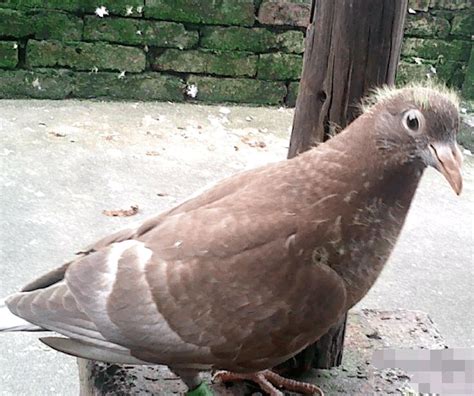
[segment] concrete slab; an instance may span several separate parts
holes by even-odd
[[[159,103],[106,103],[82,101],[0,101],[0,264],[2,271],[0,282],[0,297],[13,292],[33,277],[71,258],[72,254],[106,233],[170,207],[206,184],[246,168],[285,158],[293,110],[240,107],[221,107]],[[399,243],[383,275],[360,306],[385,309],[396,308],[418,309],[429,313],[438,325],[449,346],[474,346],[472,327],[474,315],[472,308],[474,279],[472,254],[473,234],[474,161],[469,157],[465,163],[465,191],[460,198],[456,197],[439,174],[430,170],[423,179]],[[45,348],[30,334],[4,334],[0,338],[0,395],[78,395],[78,380],[75,360]],[[106,217],[102,210],[127,208],[131,205],[139,205],[139,213],[131,218]]]

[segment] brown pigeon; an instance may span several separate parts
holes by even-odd
[[[360,116],[341,133],[327,142],[295,158],[234,175],[201,194],[134,227],[110,235],[83,252],[77,259],[37,279],[6,300],[7,307],[0,317],[4,330],[29,330],[40,327],[66,336],[42,338],[43,342],[55,349],[78,357],[116,363],[167,365],[180,376],[190,389],[202,389],[198,371],[213,369],[228,370],[217,375],[223,380],[252,379],[271,395],[281,394],[274,385],[310,393],[319,391],[316,386],[283,379],[267,369],[286,360],[317,340],[349,309],[365,295],[378,277],[397,239],[424,169],[429,165],[441,172],[458,195],[462,191],[461,155],[456,143],[456,135],[459,124],[458,100],[445,89],[411,86],[401,89],[382,88],[373,96]]]

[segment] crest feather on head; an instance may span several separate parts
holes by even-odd
[[[444,99],[450,102],[459,110],[460,99],[457,93],[453,90],[439,83],[431,82],[425,82],[423,83],[411,83],[399,88],[387,85],[374,89],[367,97],[362,100],[361,109],[363,113],[370,112],[375,105],[386,102],[400,95],[407,101],[413,101],[422,108],[430,108],[430,98],[435,95],[444,97]]]

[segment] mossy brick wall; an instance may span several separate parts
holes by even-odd
[[[42,0],[0,0],[0,98],[90,98],[251,103],[276,105],[280,104],[295,105],[304,49],[304,35],[309,19],[311,0]],[[473,79],[474,57],[471,44],[474,18],[471,0],[410,0],[402,56],[398,78],[401,83],[413,79],[438,78],[460,89],[470,98],[474,97]]]
[[[469,99],[474,99],[474,58],[472,54],[472,41],[474,37],[474,12],[472,0],[409,0],[409,10],[405,25],[405,36],[397,78],[399,82],[432,78],[440,80],[462,91],[463,96]]]

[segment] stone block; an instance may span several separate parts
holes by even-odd
[[[14,38],[18,38],[25,37],[32,34],[34,30],[34,26],[32,24],[30,19],[23,13],[15,10],[5,9],[0,9],[0,36],[3,37]]]
[[[276,47],[275,33],[267,29],[261,28],[227,27],[203,27],[201,30],[201,37],[200,46],[211,49],[228,51],[232,51],[236,50],[241,51],[248,51],[256,53],[267,51]]]
[[[452,35],[461,36],[468,38],[474,37],[474,11],[469,11],[471,12],[466,12],[455,15],[452,21],[452,25],[451,32]]]
[[[311,4],[304,2],[299,3],[286,1],[287,0],[268,0],[261,3],[258,13],[258,20],[261,24],[268,25],[281,25],[290,26],[307,27],[309,23],[310,19]]]
[[[428,61],[421,63],[410,63],[402,60],[399,65],[397,72],[397,84],[405,84],[411,82],[419,82],[425,80],[434,80],[452,87],[459,89],[462,87],[466,66],[464,63],[446,60],[440,61],[433,64]]]
[[[6,7],[24,10],[37,9],[43,8],[44,9],[56,9],[74,12],[79,11],[81,7],[81,3],[90,3],[90,1],[84,0],[85,1],[71,0],[3,0],[2,5]]]
[[[253,0],[146,0],[145,17],[150,18],[182,22],[229,25],[253,26],[255,18],[255,10]]]
[[[430,5],[430,1],[432,0],[409,0],[408,3],[408,8],[410,8],[416,11],[428,11]]]
[[[465,73],[465,78],[462,89],[462,95],[466,98],[472,100],[474,100],[474,47],[472,47],[470,57],[469,63]]]
[[[0,68],[15,68],[18,62],[18,43],[11,41],[0,41]]]
[[[452,20],[454,16],[455,11],[446,10],[440,9],[430,9],[429,11],[430,15],[432,15],[438,17],[442,17],[440,18],[446,19],[451,23]]]
[[[87,0],[86,3],[85,11],[89,13],[93,13],[97,7],[103,6],[106,7],[110,15],[116,15],[132,17],[136,17],[143,16],[145,3],[145,0],[101,0],[99,3],[95,0]]]
[[[185,85],[183,80],[174,76],[167,76],[152,72],[148,73],[136,74],[121,76],[117,73],[104,72],[94,73],[89,73],[79,72],[74,74],[72,96],[80,98],[99,98],[116,99],[139,100],[145,101],[156,100],[179,102],[184,100],[184,93]]]
[[[405,21],[405,35],[411,36],[424,37],[440,37],[444,38],[448,36],[450,32],[451,27],[448,20],[444,18],[438,17],[434,17],[429,14],[422,13],[424,14],[408,14]]]
[[[233,52],[197,50],[183,51],[172,49],[163,51],[165,52],[152,58],[151,65],[154,70],[160,70],[189,73],[199,73],[212,74],[224,76],[255,76],[257,68],[257,56],[246,52]]]
[[[468,61],[471,47],[471,43],[469,41],[457,40],[447,41],[436,39],[406,38],[403,43],[402,48],[402,56],[419,57],[421,58],[435,60],[443,58],[455,61]]]
[[[298,95],[299,91],[299,87],[300,83],[298,82],[291,82],[288,86],[288,94],[286,98],[286,105],[289,107],[295,107],[296,105]]]
[[[50,67],[54,66],[67,67],[76,70],[89,70],[97,69],[101,71],[109,70],[113,70],[133,72],[139,72],[145,69],[146,61],[145,54],[141,49],[117,45],[113,45],[102,43],[94,43],[76,42],[64,43],[57,41],[42,41],[30,40],[27,46],[27,64],[32,67]]]
[[[449,86],[460,90],[462,87],[464,81],[467,65],[462,62],[453,61],[449,60],[443,60],[443,62],[440,62],[435,66],[437,79],[442,82]]]
[[[105,7],[110,15],[142,16],[145,0],[103,0],[99,1],[93,0],[3,0],[3,5],[11,8],[28,10],[35,9],[45,9],[62,10],[77,13],[82,12],[94,14],[96,9],[100,7]]]
[[[226,27],[203,27],[201,30],[201,37],[200,46],[211,49],[229,51],[249,51],[255,53],[269,52],[271,50],[282,50],[286,52],[297,53],[302,53],[304,50],[304,36],[302,32],[298,31],[289,31],[281,33],[277,33],[265,28]]]
[[[430,3],[430,8],[438,8],[452,10],[458,10],[467,9],[472,7],[472,0],[431,0]]]
[[[285,52],[291,53],[302,54],[305,48],[305,41],[304,34],[299,31],[287,31],[276,35],[276,37],[278,44],[278,48]]]
[[[145,45],[164,47],[171,47],[183,49],[195,46],[199,40],[199,35],[197,31],[187,31],[181,23],[143,20],[128,18],[97,18],[93,16],[86,16],[85,20],[84,35],[84,40],[97,41],[105,41],[117,43],[136,45]]]
[[[468,113],[466,114],[461,114],[461,121],[459,131],[457,137],[457,142],[474,153],[474,113]],[[471,105],[474,104],[471,100]]]
[[[431,68],[431,64],[420,64],[410,63],[402,60],[398,66],[396,77],[396,81],[397,85],[404,85],[411,82],[420,82],[428,79],[432,75]]]
[[[23,70],[13,70],[0,73],[0,98],[27,98],[50,99],[64,99],[70,95],[72,89],[71,84],[71,72],[66,70],[46,69],[38,69],[33,71]]]
[[[83,23],[82,19],[76,16],[59,11],[43,10],[44,11],[39,11],[29,16],[31,18],[30,22],[34,28],[34,35],[36,39],[45,40],[49,39],[65,41],[78,41],[82,39]]]
[[[269,80],[298,80],[301,76],[303,60],[303,57],[299,55],[286,54],[282,53],[272,53],[270,54],[263,54],[259,56],[257,77],[260,79]]]
[[[191,76],[188,80],[188,85],[195,85],[198,90],[196,100],[208,102],[228,102],[247,103],[265,105],[275,105],[282,104],[287,93],[287,89],[284,83],[279,82],[263,81],[251,79],[242,79],[222,78]]]

